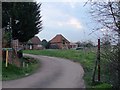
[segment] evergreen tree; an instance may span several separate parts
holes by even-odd
[[[48,41],[44,39],[42,41],[42,45],[47,49],[49,49],[50,45],[50,42],[46,42]]]
[[[12,39],[17,39],[22,42],[26,42],[27,41],[31,38],[35,36],[34,35],[39,33],[40,32],[42,28],[42,24],[40,10],[41,4],[37,4],[36,2],[2,2],[2,28],[5,28],[5,32],[12,32]],[[11,18],[11,23],[10,21]]]

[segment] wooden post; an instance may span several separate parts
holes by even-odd
[[[98,39],[98,45],[97,54],[97,58],[95,62],[95,65],[92,78],[92,83],[96,82],[95,81],[96,70],[98,66],[98,81],[100,81],[100,39]]]
[[[8,65],[8,50],[6,50],[6,68]]]
[[[97,65],[97,59],[95,62],[94,70],[93,71],[92,81],[93,85],[95,82],[95,78]]]
[[[97,58],[98,62],[98,81],[100,81],[100,39],[98,39],[98,54]]]

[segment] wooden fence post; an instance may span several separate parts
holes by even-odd
[[[8,67],[8,50],[6,50],[6,67]]]

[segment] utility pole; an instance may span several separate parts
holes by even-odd
[[[12,47],[12,18],[10,16],[10,23],[9,27],[10,31],[10,35],[11,41],[10,39],[11,42],[10,43],[11,49]]]
[[[97,52],[97,58],[95,62],[95,66],[93,71],[92,82],[94,85],[95,81],[95,77],[97,68],[98,66],[98,80],[100,83],[100,39],[98,39],[98,43]]]
[[[98,56],[97,54],[98,67],[98,80],[100,83],[100,39],[98,39],[98,54],[97,52]]]

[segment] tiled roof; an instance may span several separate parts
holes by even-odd
[[[69,41],[64,37],[60,34],[56,35],[53,39],[50,40],[51,43],[62,43],[63,41],[64,40],[69,43]]]
[[[37,44],[41,44],[41,40],[36,36],[34,37],[28,41],[30,42],[28,43]]]

